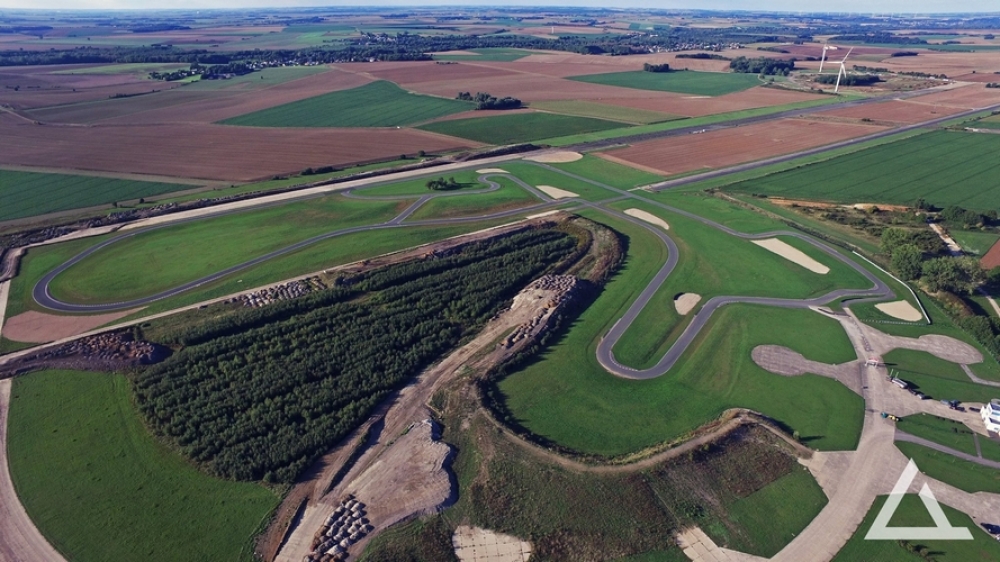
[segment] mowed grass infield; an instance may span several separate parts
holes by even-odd
[[[974,540],[930,541],[907,541],[915,549],[919,544],[929,556],[925,557],[915,552],[909,552],[902,541],[888,540],[868,540],[864,539],[885,502],[887,496],[878,496],[855,533],[832,562],[876,561],[881,562],[921,562],[932,560],[939,562],[993,562],[1000,559],[1000,543],[980,528],[969,516],[942,503],[941,508],[952,526],[969,528]],[[888,527],[931,527],[936,526],[917,494],[906,494],[890,521]]]
[[[378,81],[352,89],[333,92],[223,120],[219,123],[230,125],[265,127],[392,127],[409,125],[460,112],[474,109],[474,103],[409,93],[388,81]]]
[[[80,175],[0,170],[0,221],[10,220],[107,204],[196,188],[198,186]]]
[[[450,120],[431,123],[417,127],[423,130],[472,140],[488,144],[511,144],[531,141],[537,139],[579,134],[621,128],[623,123],[601,119],[535,112],[517,112],[507,115],[500,115],[488,117]]]
[[[949,131],[938,131],[875,147],[757,179],[734,184],[727,190],[774,196],[845,203],[863,202],[908,205],[921,198],[934,205],[945,207],[953,205],[981,211],[1000,209],[1000,185],[996,181],[996,160],[1000,147],[1000,135],[983,134]]]
[[[636,89],[671,92],[705,96],[718,96],[742,91],[762,84],[755,74],[687,71],[675,71],[662,73],[639,71],[622,72],[575,76],[568,79],[583,82]]]
[[[780,377],[755,366],[750,357],[752,348],[761,344],[786,345],[813,360],[836,364],[856,357],[840,325],[811,311],[739,305],[732,305],[719,309],[680,363],[670,373],[649,381],[629,381],[609,375],[596,361],[596,347],[601,338],[640,293],[667,257],[663,244],[644,229],[597,212],[587,211],[579,213],[610,226],[627,237],[629,254],[623,269],[559,339],[526,367],[498,382],[508,409],[525,428],[545,438],[578,451],[606,456],[624,455],[678,437],[719,416],[726,408],[743,407],[759,410],[793,428],[812,447],[824,450],[853,450],[861,430],[863,400],[837,382],[816,376]]]
[[[657,123],[687,118],[685,117],[654,111],[631,108],[580,100],[565,100],[563,101],[540,101],[530,103],[531,108],[554,113],[611,120],[637,125]]]
[[[148,434],[133,407],[126,377],[92,372],[50,371],[19,377],[14,381],[9,419],[9,464],[15,487],[29,515],[49,541],[69,559],[79,562],[101,562],[109,560],[187,561],[254,560],[251,539],[280,500],[279,496],[256,484],[228,482],[201,473],[180,456],[159,444]]]

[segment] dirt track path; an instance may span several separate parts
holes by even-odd
[[[14,562],[66,562],[64,558],[51,546],[38,530],[25,511],[16,494],[9,472],[7,460],[7,422],[12,380],[0,380],[0,560]]]

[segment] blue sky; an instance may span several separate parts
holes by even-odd
[[[430,5],[479,5],[484,6],[507,5],[590,6],[609,6],[608,0],[546,0],[542,1],[506,0],[477,1],[473,0],[393,0],[389,1],[369,0],[338,1],[334,0],[0,0],[0,8],[69,9],[121,9],[224,8],[269,7],[378,5],[399,6]],[[1000,0],[842,0],[814,3],[801,0],[626,0],[612,3],[616,7],[645,7],[665,9],[698,8],[702,9],[788,11],[808,10],[870,13],[967,12],[1000,12]]]

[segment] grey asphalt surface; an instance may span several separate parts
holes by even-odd
[[[908,442],[923,446],[942,453],[947,454],[966,461],[995,469],[1000,469],[1000,462],[993,461],[965,453],[923,438],[913,435],[896,428],[895,433],[894,440],[898,442]]]

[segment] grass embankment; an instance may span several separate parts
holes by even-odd
[[[985,436],[976,434],[964,424],[960,422],[927,414],[905,416],[897,425],[900,430],[970,455],[977,456],[976,443],[978,441],[983,458],[1000,462],[1000,446],[994,441]]]
[[[406,204],[393,201],[358,201],[335,195],[327,197],[169,226],[131,236],[93,254],[54,279],[51,288],[52,296],[68,302],[93,303],[121,301],[151,295],[210,274],[310,237],[346,227],[381,223],[392,218]]]
[[[629,256],[620,272],[562,336],[529,365],[498,383],[508,408],[527,430],[576,451],[607,456],[625,455],[680,436],[714,418],[727,408],[744,407],[759,410],[798,431],[810,446],[826,450],[853,450],[861,430],[863,400],[835,381],[816,376],[782,377],[767,372],[753,364],[749,352],[758,344],[783,344],[818,362],[838,363],[855,359],[854,351],[838,323],[810,311],[736,305],[721,308],[676,368],[666,375],[649,381],[629,381],[609,375],[596,361],[596,345],[604,334],[627,309],[666,259],[666,248],[645,229],[588,210],[580,214],[613,227],[628,238]]]
[[[786,237],[779,238],[830,268],[830,272],[824,275],[818,274],[745,240],[688,218],[653,206],[630,200],[612,204],[617,209],[639,208],[662,218],[671,226],[671,232],[679,250],[679,261],[677,267],[614,350],[616,358],[625,365],[636,368],[647,368],[655,364],[669,348],[693,315],[682,317],[677,313],[673,303],[675,296],[687,292],[700,294],[704,302],[713,297],[731,295],[803,298],[818,296],[839,288],[866,288],[870,284],[853,270],[797,239]],[[733,207],[727,210],[734,215],[748,214],[747,220],[758,220],[752,212]]]
[[[529,104],[531,108],[554,113],[577,116],[617,121],[635,125],[641,125],[657,123],[686,118],[685,117],[662,112],[631,108],[588,101],[578,100],[564,101],[540,101]]]
[[[131,180],[92,176],[0,170],[0,221],[16,219],[109,204],[121,201],[161,195],[167,193],[192,189],[198,186],[191,185]]]
[[[956,205],[971,209],[984,211],[1000,207],[1000,192],[990,174],[995,156],[1000,148],[1000,136],[949,131],[937,131],[755,180],[733,185],[730,190],[801,199],[810,199],[846,203],[866,202],[908,205],[920,197],[940,207]]]
[[[133,408],[128,384],[124,376],[70,371],[50,371],[16,378],[12,393],[8,454],[12,477],[24,507],[47,539],[71,560],[83,562],[117,560],[176,561],[254,560],[251,539],[280,498],[260,485],[229,482],[206,476],[150,437]]]
[[[584,117],[535,112],[519,112],[506,115],[449,120],[430,123],[417,128],[433,132],[495,145],[523,143],[551,136],[573,135],[618,128],[622,126],[620,122]]]
[[[892,369],[899,377],[912,383],[919,390],[933,399],[938,400],[944,399],[965,401],[986,402],[997,396],[998,392],[996,388],[974,383],[964,372],[959,365],[924,352],[904,349],[896,349],[883,356],[887,368]],[[977,374],[984,369],[976,369],[991,359],[987,356],[982,364],[970,365],[970,369]]]
[[[948,232],[961,247],[964,252],[980,255],[984,254],[1000,239],[1000,235],[996,232],[973,231],[965,230],[953,229]]]
[[[390,127],[407,125],[473,109],[473,103],[409,93],[389,81],[377,81],[357,88],[333,92],[223,120],[222,124],[232,125],[266,127]]]
[[[940,505],[952,526],[968,528],[974,537],[974,541],[904,541],[868,540],[864,539],[888,496],[880,496],[876,500],[856,532],[832,562],[876,561],[881,562],[925,562],[929,560],[940,562],[990,562],[1000,559],[1000,543],[981,529],[973,520],[963,513],[943,504]],[[934,527],[934,523],[919,497],[913,494],[907,494],[890,520],[889,527]]]
[[[434,176],[434,170],[430,169],[426,177],[355,189],[354,193],[361,197],[394,197],[409,196],[415,198],[427,195],[484,189],[490,186],[485,183],[481,183],[477,180],[480,174],[471,169],[454,172],[444,173],[438,176]],[[459,186],[455,189],[448,191],[434,191],[427,187],[428,182],[442,177],[446,179],[453,178]]]
[[[576,76],[568,79],[583,82],[636,89],[671,92],[707,96],[717,96],[741,91],[762,84],[755,74],[685,71],[675,71],[662,73],[641,71],[611,73]]]

